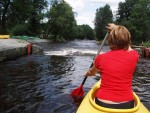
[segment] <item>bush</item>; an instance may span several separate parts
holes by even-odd
[[[13,29],[12,27],[11,34],[14,35],[28,35],[28,24],[17,24]]]
[[[143,46],[148,47],[150,47],[150,41],[147,41],[143,43]]]

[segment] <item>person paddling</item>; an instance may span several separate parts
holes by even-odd
[[[96,104],[100,105],[101,106],[109,108],[122,109],[126,109],[133,108],[134,106],[134,101],[132,87],[132,78],[138,61],[139,57],[138,53],[130,47],[131,41],[131,36],[129,31],[125,27],[120,25],[116,25],[112,23],[111,23],[106,26],[108,30],[109,34],[107,39],[110,50],[111,51],[105,52],[107,53],[100,54],[95,58],[93,66],[82,75],[85,76],[93,76],[99,71],[100,71],[101,81],[101,85],[97,92],[95,99]]]

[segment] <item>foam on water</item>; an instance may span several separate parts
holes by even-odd
[[[69,49],[64,49],[60,51],[61,50],[55,51],[44,51],[45,56],[46,55],[50,55],[63,56],[68,56],[69,54],[69,56],[73,55],[78,56],[87,55],[91,56],[89,55],[96,55],[97,53],[97,51],[95,50],[81,49],[67,48]],[[103,51],[100,53],[105,53]]]

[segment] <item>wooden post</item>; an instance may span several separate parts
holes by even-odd
[[[143,47],[141,48],[142,52],[142,57],[145,58],[146,57],[145,52],[145,47]]]
[[[145,48],[145,57],[149,59],[150,57],[150,48]]]
[[[28,44],[27,47],[27,52],[29,56],[32,52],[32,44]]]

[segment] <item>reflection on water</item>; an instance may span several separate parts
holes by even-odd
[[[0,64],[0,101],[1,99],[0,106],[0,112],[10,113],[12,112],[19,113],[17,112],[26,113],[26,112],[33,113],[67,113],[65,112],[71,113],[75,113],[76,110],[79,103],[75,103],[71,96],[70,97],[70,92],[81,83],[82,79],[81,73],[83,73],[82,69],[83,70],[87,64],[87,63],[91,62],[91,57],[85,58],[85,59],[81,57],[74,57],[52,56],[39,56],[35,56],[23,57],[16,60],[3,63]],[[80,68],[79,69],[80,66],[84,66]]]
[[[74,101],[70,95],[71,91],[76,88],[80,85],[83,79],[82,75],[84,71],[88,69],[91,64],[93,60],[93,53],[90,55],[91,51],[95,52],[98,48],[98,44],[97,46],[94,41],[73,41],[71,42],[60,43],[54,44],[43,44],[44,50],[50,53],[51,51],[60,52],[63,49],[75,49],[81,52],[81,55],[75,53],[72,55],[63,55],[55,56],[54,53],[51,55],[35,55],[27,56],[11,61],[0,63],[0,111],[2,113],[75,113],[78,106],[79,106],[80,102]],[[149,79],[150,71],[150,60],[141,59],[139,62],[134,78],[133,83],[133,87],[134,91],[138,94],[141,100],[146,107],[150,106],[150,77]],[[85,93],[87,93],[95,82],[96,82],[99,77],[97,76],[92,78],[89,77],[86,81],[84,88]],[[87,48],[92,50],[84,54],[84,51],[88,49]],[[109,48],[104,46],[103,51],[105,51]]]
[[[146,59],[140,59],[138,64],[137,69],[135,73],[135,75],[133,79],[133,89],[140,98],[144,105],[150,110],[150,60]]]

